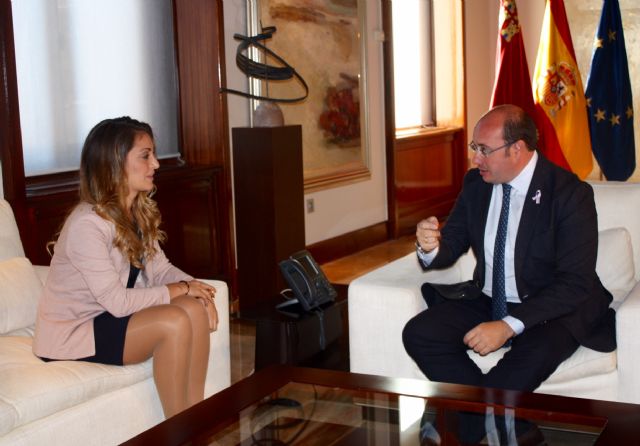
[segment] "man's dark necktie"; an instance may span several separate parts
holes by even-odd
[[[502,204],[495,241],[493,261],[492,308],[492,316],[493,320],[500,320],[507,315],[507,308],[505,288],[505,249],[507,233],[508,219],[510,199],[510,191],[512,187],[508,184],[502,184],[503,192]]]

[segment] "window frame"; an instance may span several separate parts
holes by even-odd
[[[420,80],[422,88],[420,97],[421,105],[420,107],[422,116],[420,120],[421,124],[402,127],[395,126],[396,136],[401,137],[430,131],[437,127],[437,116],[435,86],[435,72],[434,67],[435,63],[433,14],[433,0],[427,0],[425,15],[427,18],[426,29],[421,32],[421,36],[427,36],[427,41],[426,45],[428,54],[426,62],[421,63],[423,70],[426,66],[426,70],[420,72]],[[397,85],[395,73],[399,70],[396,61],[396,49],[395,42],[392,36],[391,40],[392,64],[394,74],[392,84],[395,91]],[[402,2],[391,2],[391,7],[389,11],[391,15],[390,25],[391,35],[393,34],[393,8],[406,3]],[[394,123],[397,116],[396,107],[396,96],[394,92]],[[414,53],[409,50],[409,54]]]
[[[204,187],[201,171],[217,171],[216,184],[209,201],[198,203],[200,213],[204,207],[209,211],[195,216],[199,225],[210,214],[220,215],[218,224],[212,231],[220,237],[220,248],[227,280],[233,282],[235,250],[233,243],[233,224],[227,98],[219,92],[226,83],[223,4],[222,0],[172,0],[178,86],[177,108],[179,144],[183,158],[163,159],[158,174],[159,178],[190,178],[194,187]],[[77,200],[78,170],[37,176],[26,179],[23,159],[12,16],[11,0],[0,0],[0,157],[4,199],[10,203],[20,231],[26,256],[32,259],[41,257],[33,235],[39,231],[37,224],[42,212],[55,213],[63,217],[66,204]],[[183,213],[176,217],[181,228],[193,215]]]

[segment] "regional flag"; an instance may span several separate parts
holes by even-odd
[[[496,74],[491,103],[491,108],[504,104],[513,104],[519,106],[536,121],[536,112],[531,89],[531,83],[521,28],[519,22],[516,4],[516,0],[501,0],[501,5],[499,19],[499,30],[496,55]]]
[[[636,166],[633,120],[632,93],[622,23],[618,0],[604,0],[600,22],[595,40],[590,73],[587,83],[586,95],[589,107],[588,111],[593,152],[607,180],[625,181],[631,176]]]
[[[563,0],[547,0],[533,80],[533,91],[539,122],[539,130],[545,142],[542,152],[551,161],[575,173],[583,180],[592,170],[592,158],[585,98],[583,86],[577,64],[565,10]]]

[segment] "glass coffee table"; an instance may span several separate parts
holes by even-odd
[[[272,365],[128,441],[125,445],[311,445],[362,445],[489,444],[516,444],[579,445],[609,445],[640,444],[640,406],[636,405],[427,382],[419,380],[398,379],[336,371]]]

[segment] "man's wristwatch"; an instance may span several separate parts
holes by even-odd
[[[427,253],[428,252],[424,251],[417,241],[415,243],[417,251],[421,254],[426,255]]]

